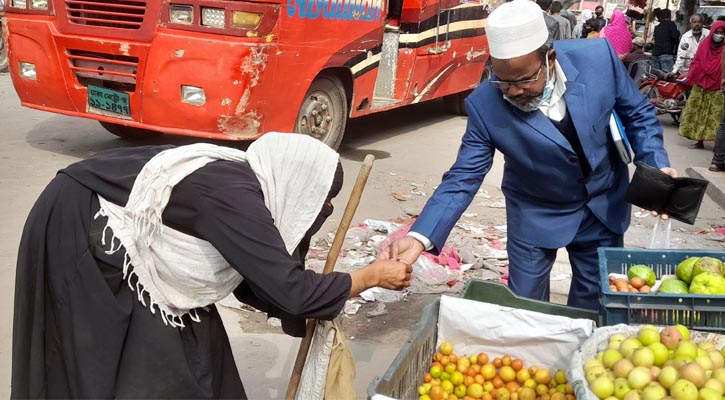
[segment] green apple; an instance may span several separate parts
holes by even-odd
[[[720,368],[725,366],[725,359],[722,355],[718,350],[714,349],[715,350],[710,350],[707,352],[709,357],[713,364],[713,370],[719,368]]]
[[[699,392],[696,386],[691,382],[684,379],[678,379],[672,386],[669,391],[671,397],[672,397],[676,400],[697,400],[698,398]]]
[[[711,378],[713,378],[717,380],[725,386],[725,368],[721,367],[716,369],[712,372]]]
[[[614,393],[614,383],[609,377],[605,376],[600,376],[590,383],[590,388],[595,395],[600,399],[604,399],[610,396]]]
[[[638,338],[643,346],[647,346],[653,343],[660,342],[660,336],[659,332],[655,327],[647,327],[643,328],[639,331]]]
[[[708,342],[702,342],[697,345],[699,349],[701,349],[704,351],[711,351],[709,350],[715,349],[715,347],[712,343]]]
[[[679,373],[680,379],[685,379],[689,381],[694,384],[697,388],[701,388],[703,386],[707,379],[706,373],[702,366],[695,362],[690,362],[679,368]]]
[[[678,345],[676,349],[675,348],[674,358],[680,357],[688,359],[692,361],[696,358],[698,354],[697,347],[695,344],[689,341],[681,341]]]
[[[608,342],[608,348],[613,348],[618,349],[622,342],[626,339],[625,335],[620,333],[616,333],[616,334],[611,335]]]
[[[602,362],[605,368],[612,368],[614,364],[618,361],[623,358],[622,354],[616,349],[609,348],[604,351]]]
[[[699,400],[722,400],[722,395],[715,390],[714,390],[710,388],[703,388],[699,390],[698,397]]]
[[[585,376],[588,383],[593,384],[591,383],[598,378],[607,375],[607,370],[602,366],[596,366],[591,368],[587,371]]]
[[[696,357],[695,362],[699,364],[705,370],[712,370],[714,366],[713,362],[707,354]]]
[[[666,389],[656,382],[652,382],[647,385],[643,391],[642,396],[642,400],[661,400],[668,395]]]
[[[641,400],[641,391],[635,390],[630,390],[625,397],[624,400]]]
[[[632,389],[641,390],[651,382],[652,380],[651,374],[649,368],[640,366],[641,367],[635,367],[630,373],[627,378],[630,386]]]
[[[652,367],[654,364],[655,357],[654,353],[651,349],[647,347],[643,347],[635,350],[630,358],[635,366]]]
[[[711,272],[703,272],[693,278],[689,289],[690,293],[696,294],[725,295],[725,278],[721,275]]]
[[[679,378],[679,374],[676,368],[670,365],[671,366],[666,366],[662,368],[658,377],[658,380],[660,384],[668,390]]]
[[[629,360],[625,358],[622,358],[613,365],[612,369],[613,372],[616,378],[626,378],[629,374],[635,367],[633,363]]]
[[[724,385],[718,380],[714,378],[710,378],[704,383],[706,384],[702,387],[705,388],[709,388],[715,390],[722,395],[725,394],[725,385]]]
[[[592,367],[599,366],[603,367],[603,365],[601,361],[596,359],[593,359],[589,360],[585,363],[584,368],[585,372],[592,368]]]
[[[688,328],[681,324],[678,324],[674,327],[680,332],[681,336],[681,340],[690,340],[690,332]]]
[[[620,346],[620,352],[625,358],[629,358],[636,349],[644,347],[637,337],[629,337],[622,342]]]
[[[619,377],[614,380],[614,390],[613,394],[617,399],[622,400],[631,389],[627,379]]]
[[[654,365],[662,367],[667,360],[668,360],[669,356],[669,351],[665,345],[659,342],[651,344],[647,346],[654,354]]]

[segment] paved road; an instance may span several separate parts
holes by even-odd
[[[35,111],[21,107],[7,74],[0,74],[0,131],[3,137],[3,145],[0,149],[0,204],[4,204],[4,212],[0,213],[0,304],[0,399],[9,397],[12,311],[16,254],[23,223],[33,202],[58,169],[108,148],[134,145],[105,132],[96,122]],[[454,159],[466,122],[466,118],[448,115],[438,103],[420,105],[408,110],[389,112],[379,116],[367,117],[352,123],[340,151],[348,177],[340,199],[347,199],[360,163],[366,153],[375,154],[377,160],[354,222],[367,218],[384,219],[396,218],[402,215],[400,204],[390,199],[391,188],[413,182],[431,187],[437,185],[441,175]],[[226,311],[225,316],[241,374],[251,396],[255,398],[280,398],[284,393],[297,342],[282,335],[244,333],[237,314]],[[351,342],[358,369],[357,393],[361,396],[374,375],[384,372],[411,328],[410,323],[386,330],[388,334],[378,337],[357,338]],[[683,172],[690,165],[707,166],[711,155],[711,143],[704,152],[686,149],[687,141],[677,137],[667,118],[662,118],[666,125],[666,141],[674,166]],[[689,232],[712,225],[725,225],[723,210],[706,198],[696,228],[675,223],[675,228]],[[628,244],[641,247],[646,240],[650,221],[637,220],[626,240]],[[495,193],[500,185],[503,159],[498,156],[483,189]],[[168,136],[157,139],[151,143],[191,144],[192,139]],[[343,208],[339,206],[322,231],[326,232],[334,228]],[[681,246],[699,247],[702,242],[694,235],[687,234]]]

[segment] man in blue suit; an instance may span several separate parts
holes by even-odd
[[[452,228],[470,203],[491,167],[495,149],[503,153],[505,161],[502,189],[506,199],[508,227],[509,285],[516,294],[549,301],[549,275],[559,248],[567,248],[573,273],[568,302],[570,306],[598,309],[599,281],[597,248],[605,246],[621,247],[630,219],[630,206],[624,199],[629,182],[628,167],[620,159],[610,136],[609,121],[614,109],[620,115],[637,161],[654,166],[673,176],[678,175],[669,165],[667,153],[663,146],[662,130],[653,107],[638,91],[608,42],[603,39],[554,42],[551,48],[543,16],[534,2],[516,0],[499,6],[488,18],[487,31],[494,77],[477,88],[466,100],[469,120],[457,158],[407,236],[395,242],[383,258],[392,257],[411,264],[424,249],[437,253],[443,246]]]

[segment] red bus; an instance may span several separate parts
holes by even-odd
[[[108,131],[125,138],[136,138],[165,133],[229,140],[253,140],[268,131],[298,132],[311,135],[336,148],[341,140],[348,119],[445,96],[462,112],[462,99],[486,76],[488,56],[485,28],[488,6],[477,0],[21,0],[6,0],[6,20],[10,75],[23,106],[47,111],[98,120]]]

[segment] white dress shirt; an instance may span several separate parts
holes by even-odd
[[[702,41],[709,33],[708,29],[703,28],[699,40],[694,37],[691,30],[687,31],[681,38],[678,46],[677,57],[676,61],[673,67],[672,73],[687,73],[691,62],[694,57],[699,45]]]

